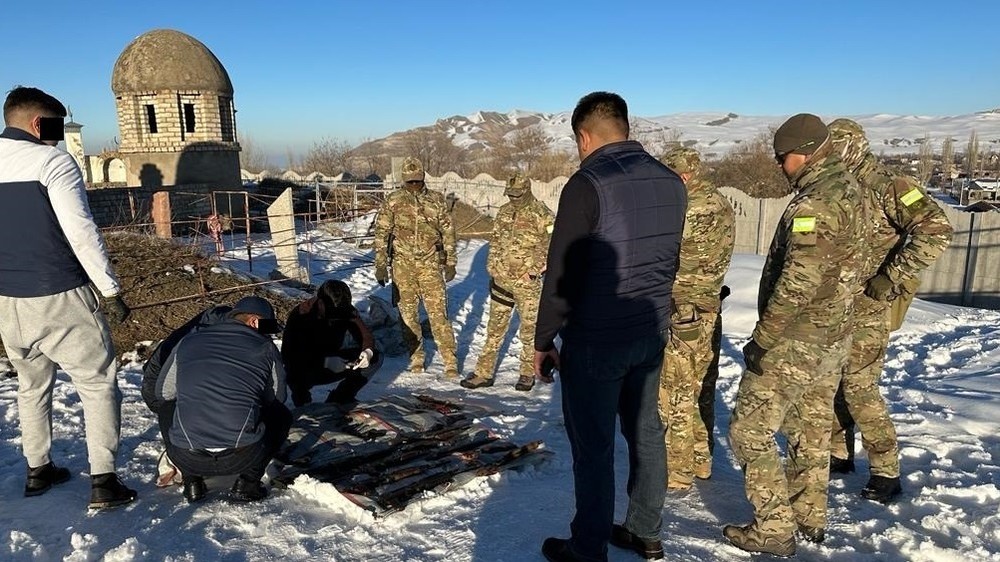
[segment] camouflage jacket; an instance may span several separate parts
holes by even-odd
[[[454,229],[444,196],[426,188],[415,193],[403,188],[391,192],[382,204],[375,222],[375,235],[374,242],[376,267],[389,265],[389,249],[391,239],[393,259],[400,259],[438,264],[440,258],[442,264],[454,266],[456,262],[456,241]]]
[[[725,274],[729,267],[734,247],[735,214],[728,200],[712,184],[697,178],[692,178],[687,182],[688,202],[680,251],[679,266],[672,293],[676,306],[693,305],[701,310],[717,312],[720,308],[719,294]]]
[[[754,340],[765,349],[773,348],[782,338],[824,345],[840,341],[852,331],[854,298],[859,291],[859,272],[867,258],[862,237],[867,211],[861,200],[860,186],[827,142],[792,178],[792,185],[798,191],[788,205],[778,225],[763,269],[758,296],[759,319],[753,333]]]
[[[898,286],[906,287],[905,293],[915,291],[920,272],[930,266],[947,248],[951,240],[953,230],[944,211],[924,190],[914,178],[892,174],[869,154],[854,173],[867,197],[872,201],[873,209],[870,218],[870,225],[865,234],[866,244],[870,250],[870,257],[859,280],[862,285],[878,273],[884,274]]]
[[[554,216],[547,206],[529,193],[522,196],[530,199],[523,202],[504,204],[498,211],[493,223],[493,227],[486,269],[501,287],[509,287],[520,280],[526,274],[536,278],[546,269],[546,259],[551,235],[554,223]]]

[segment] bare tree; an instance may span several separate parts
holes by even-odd
[[[336,174],[349,171],[352,147],[346,142],[330,138],[325,138],[315,143],[301,162],[302,171],[306,173],[319,172],[326,174]]]
[[[929,135],[925,134],[919,148],[918,155],[917,176],[922,185],[927,185],[933,173],[934,166],[933,151],[933,145]]]
[[[382,145],[369,138],[364,138],[360,144],[351,151],[351,156],[352,166],[356,166],[360,169],[365,171],[365,175],[376,174],[384,178],[389,174],[391,166],[391,159],[389,155],[385,153]]]
[[[426,172],[432,175],[438,176],[448,171],[453,171],[463,176],[467,170],[465,165],[466,159],[463,149],[455,145],[444,131],[427,127],[410,130],[403,137],[403,147],[407,156],[417,157],[423,164]]]
[[[942,152],[941,156],[942,160],[942,172],[946,181],[950,181],[954,170],[954,153],[953,140],[949,134],[942,143]]]
[[[717,185],[737,188],[754,197],[781,197],[790,193],[791,187],[780,166],[775,163],[771,140],[776,129],[772,128],[769,132],[762,133],[750,140],[743,142],[711,166],[707,173],[708,179]]]
[[[965,160],[966,172],[971,180],[976,175],[979,164],[979,145],[977,132],[974,130],[970,133],[970,137],[965,152]]]
[[[239,160],[241,168],[255,174],[267,169],[269,163],[267,156],[263,149],[256,141],[253,137],[239,132],[238,136],[241,149]]]

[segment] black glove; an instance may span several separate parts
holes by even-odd
[[[884,274],[878,274],[867,282],[864,292],[867,296],[877,301],[888,302],[894,299],[897,295],[895,291],[895,284]]]
[[[379,285],[383,287],[386,285],[389,279],[387,268],[386,266],[379,266],[378,264],[375,268],[375,278]]]
[[[456,275],[456,269],[454,265],[445,265],[444,270],[444,279],[446,282],[450,281],[454,279]]]
[[[131,310],[119,294],[109,297],[103,297],[102,308],[108,318],[112,320],[115,324],[119,324],[125,321],[131,315]]]
[[[761,347],[755,340],[751,339],[743,348],[743,352],[745,361],[746,369],[756,374],[762,374],[761,363],[762,360],[767,351],[767,349]]]

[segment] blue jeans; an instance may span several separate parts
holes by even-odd
[[[576,506],[576,513],[571,524],[570,548],[577,556],[595,560],[606,560],[615,503],[614,452],[616,416],[620,417],[622,433],[628,445],[629,457],[629,474],[627,488],[629,503],[624,526],[640,538],[659,538],[666,480],[664,429],[657,408],[660,369],[662,365],[665,335],[639,337],[633,342],[609,345],[587,344],[565,341],[561,350],[561,371],[562,403],[566,428],[572,450]]]

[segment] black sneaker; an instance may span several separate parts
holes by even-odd
[[[830,474],[847,474],[855,472],[855,465],[853,459],[842,459],[835,457],[831,457],[830,462]]]
[[[627,530],[623,525],[613,524],[612,529],[611,536],[609,541],[612,545],[622,549],[631,550],[646,559],[664,559],[664,554],[663,548],[661,540],[656,539],[646,539],[638,536]]]
[[[25,497],[31,497],[40,495],[45,493],[54,485],[63,483],[67,481],[71,478],[71,474],[68,469],[55,466],[52,462],[46,464],[36,468],[32,468],[28,467],[24,493]]]
[[[872,475],[867,484],[861,492],[861,496],[867,499],[883,503],[890,503],[902,493],[900,479],[899,477],[885,477],[876,475]]]
[[[207,493],[207,487],[203,478],[199,476],[184,476],[183,481],[183,495],[189,503],[195,503],[204,499]]]
[[[268,491],[259,480],[253,480],[240,475],[234,483],[230,493],[230,498],[234,501],[244,503],[258,501],[267,497]]]
[[[104,474],[92,475],[92,487],[91,498],[89,506],[90,509],[102,509],[114,507],[129,503],[135,500],[137,496],[137,492],[124,485],[115,473],[106,473]]]
[[[475,375],[459,381],[461,386],[468,389],[474,389],[493,386],[494,382],[494,378],[480,377]]]
[[[822,528],[812,527],[798,523],[797,532],[798,536],[812,543],[819,544],[825,540],[825,530]]]

